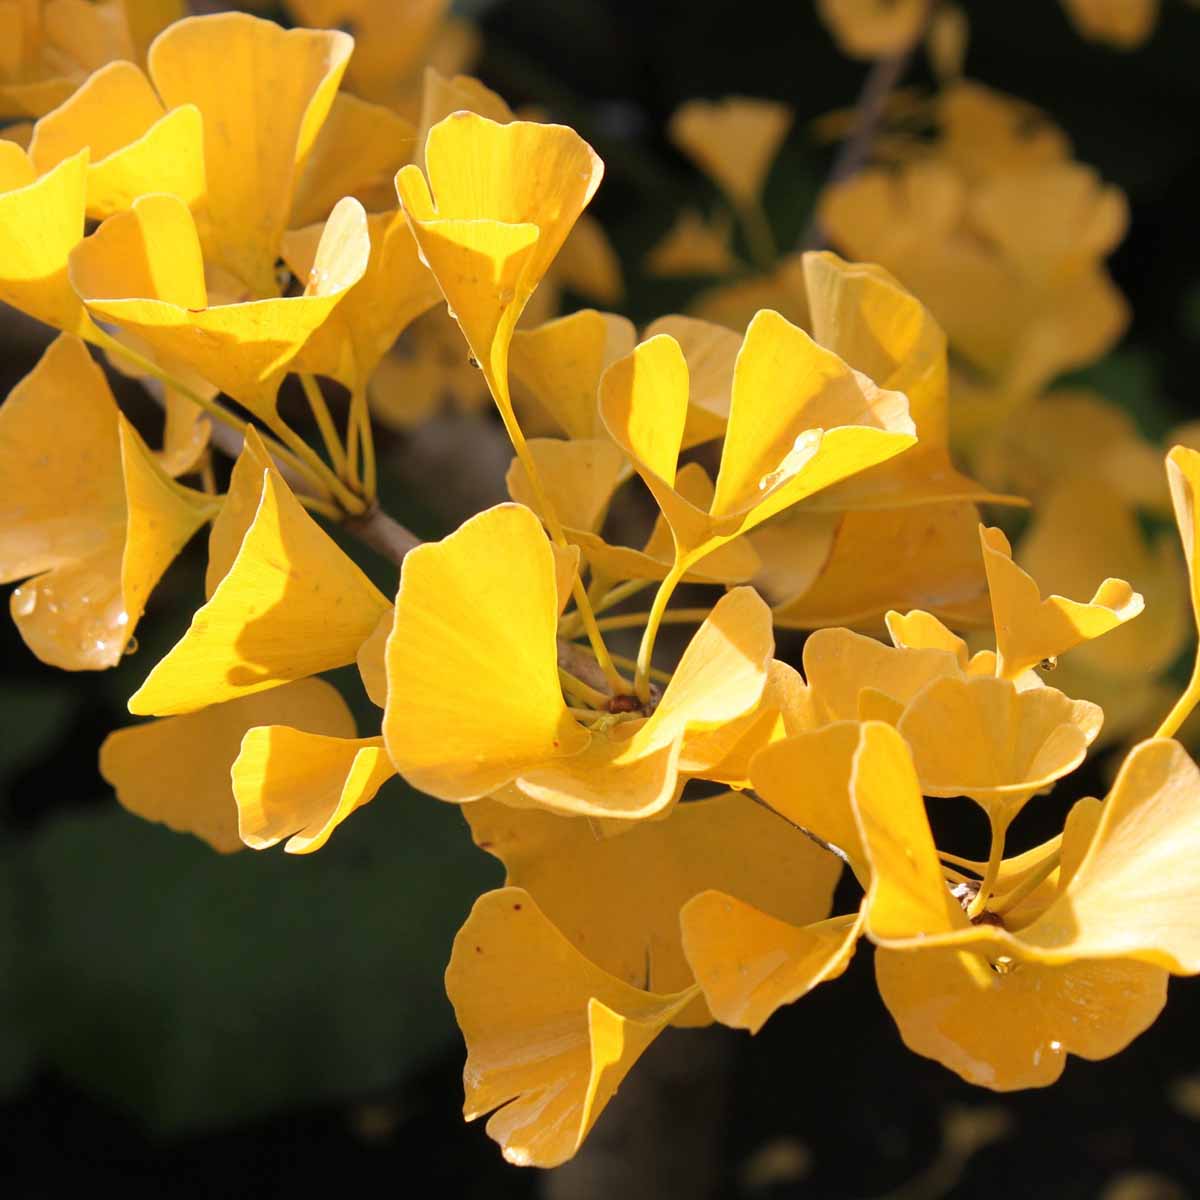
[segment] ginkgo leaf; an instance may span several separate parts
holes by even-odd
[[[861,914],[849,914],[802,926],[781,920],[737,898],[712,889],[697,896],[686,905],[681,916],[685,954],[714,1016],[723,1024],[757,1033],[776,1009],[797,1000],[819,984],[837,978],[845,971],[854,953],[862,926]]]
[[[446,976],[446,987],[467,1045],[465,1116],[469,1121],[496,1109],[487,1124],[487,1133],[500,1144],[507,1160],[519,1165],[556,1166],[573,1156],[630,1068],[662,1029],[694,998],[695,988],[663,996],[629,986],[588,962],[542,914],[527,891],[507,887],[481,896],[456,938]]]
[[[300,680],[269,691],[219,704],[192,713],[143,723],[111,732],[100,749],[100,773],[113,786],[122,805],[136,815],[200,837],[220,853],[230,853],[244,847],[238,829],[238,812],[229,776],[247,731],[260,724],[283,723],[332,738],[350,738],[355,731],[352,715],[336,689],[321,680]]]
[[[148,70],[160,97],[169,109],[193,104],[202,116],[213,257],[243,282],[254,300],[278,295],[275,266],[301,168],[330,109],[355,43],[348,35],[336,30],[286,29],[243,13],[231,12],[176,21],[156,39],[148,54]]]
[[[1043,598],[1035,581],[1013,561],[1010,544],[1001,530],[980,526],[980,536],[993,611],[999,676],[1010,679],[1046,659],[1055,658],[1083,642],[1100,636],[1143,612],[1143,598],[1124,579],[1104,579],[1088,603],[1053,595]]]
[[[206,604],[195,613],[188,631],[152,671],[128,703],[131,713],[160,715],[184,713],[354,662],[359,647],[372,633],[389,604],[366,577],[309,516],[274,471],[264,471],[260,504],[233,562]]]
[[[793,113],[786,105],[758,98],[729,97],[717,102],[694,100],[685,103],[672,115],[668,128],[671,139],[686,153],[738,204],[757,203],[769,168],[792,123]]]
[[[421,545],[405,556],[395,608],[395,621],[387,648],[387,705],[382,728],[396,769],[414,786],[444,800],[463,801],[483,797],[524,771],[559,756],[578,754],[591,737],[568,713],[558,683],[556,637],[558,608],[554,560],[550,544],[532,511],[507,503],[478,514],[440,542]]]
[[[508,383],[508,354],[515,324],[576,220],[600,182],[603,165],[587,143],[567,127],[518,121],[502,124],[464,110],[450,115],[431,129],[425,143],[425,173],[416,164],[403,168],[396,177],[397,191],[417,243],[489,384],[504,419],[512,420]]]
[[[173,194],[196,213],[202,212],[207,197],[202,120],[198,108],[188,104],[167,112],[142,71],[131,62],[117,61],[96,70],[71,98],[36,123],[28,154],[41,174],[84,149],[91,151],[87,174],[87,216],[99,220],[130,207],[136,197],[151,192]]]
[[[68,255],[83,239],[89,154],[85,148],[35,180],[0,193],[0,300],[56,328],[91,340],[98,335],[68,279]]]
[[[370,245],[366,216],[358,202],[346,197],[326,223],[304,295],[229,304],[184,304],[161,295],[156,275],[152,291],[139,267],[144,263],[190,262],[194,276],[202,263],[198,234],[188,210],[175,196],[149,195],[136,200],[132,209],[110,218],[71,257],[71,280],[91,312],[137,336],[165,363],[181,363],[237,400],[268,424],[279,424],[274,405],[280,384],[304,346],[368,269]]]
[[[310,853],[322,848],[335,828],[360,807],[371,801],[385,782],[395,774],[381,737],[355,739],[274,724],[247,730],[230,774],[237,807],[239,836],[246,845],[261,850],[288,838],[284,848],[287,853]]]
[[[484,799],[463,809],[478,845],[505,862],[507,885],[525,888],[562,934],[593,963],[627,983],[661,993],[682,990],[694,982],[680,943],[680,908],[708,887],[727,891],[796,925],[825,917],[841,864],[749,799],[730,793],[674,808],[664,820],[640,823],[618,837],[598,838],[588,821],[513,807]],[[712,1018],[700,1000],[674,1018],[674,1024],[703,1024]]]
[[[1011,681],[983,676],[971,678],[949,676],[934,680],[908,704],[896,728],[909,744],[925,796],[970,796],[996,820],[1006,822],[1028,799],[1080,765],[1103,722],[1103,710],[1085,700],[1073,700],[1050,686],[1022,691]]]
[[[218,500],[171,481],[117,408],[102,373],[79,340],[62,334],[0,409],[0,464],[11,487],[10,512],[0,543],[0,579],[35,577],[13,591],[10,608],[22,637],[40,659],[68,670],[103,669],[119,663],[155,584],[189,539],[217,510]]]
[[[519,329],[513,335],[510,354],[510,371],[571,439],[594,439],[604,435],[599,414],[597,392],[601,376],[610,364],[632,351],[635,341],[634,327],[626,318],[586,308],[530,329]]]

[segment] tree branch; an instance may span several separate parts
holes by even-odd
[[[826,183],[826,188],[852,177],[867,163],[891,94],[908,69],[917,46],[922,43],[938,0],[926,0],[924,12],[916,27],[912,40],[900,51],[894,55],[877,60],[869,71],[855,107],[857,117],[852,133],[844,141],[835,159]],[[815,212],[806,229],[800,245],[800,250],[819,250],[827,245],[827,236]]]

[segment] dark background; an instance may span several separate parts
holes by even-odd
[[[460,1122],[462,1047],[439,981],[452,937],[476,893],[500,881],[498,866],[472,847],[456,811],[393,785],[311,858],[245,853],[223,860],[198,843],[124,814],[96,773],[96,750],[148,668],[180,634],[201,592],[202,546],[196,545],[167,576],[139,630],[141,650],[113,672],[92,676],[57,674],[33,660],[7,620],[0,627],[0,1179],[9,1197],[42,1197],[112,1183],[126,1196],[320,1196],[334,1189],[470,1196],[702,1196],[705,1178],[724,1196],[934,1197],[939,1196],[1170,1197],[1200,1194],[1200,1105],[1186,1081],[1200,1078],[1200,984],[1174,980],[1164,1017],[1123,1055],[1098,1065],[1072,1059],[1054,1089],[996,1097],[905,1051],[875,991],[868,948],[844,977],[777,1015],[756,1039],[720,1030],[666,1037],[634,1072],[572,1169],[548,1174],[508,1168],[481,1129]],[[853,102],[866,68],[840,56],[806,2],[782,8],[751,3],[514,0],[481,9],[485,54],[476,72],[514,104],[535,103],[589,138],[608,165],[595,207],[627,265],[625,311],[639,323],[685,304],[694,287],[642,278],[636,264],[684,203],[715,204],[716,195],[665,142],[664,121],[682,99],[739,92],[782,99],[795,107],[798,121],[769,181],[766,204],[783,245],[799,237],[831,153],[808,138],[810,119]],[[1146,47],[1126,54],[1082,41],[1052,0],[977,0],[964,5],[972,23],[968,75],[1037,103],[1068,131],[1079,157],[1129,193],[1134,221],[1111,266],[1135,313],[1128,338],[1086,377],[1135,413],[1149,437],[1198,414],[1193,383],[1200,371],[1200,138],[1200,13],[1175,0]],[[490,434],[486,416],[384,443],[384,486],[390,506],[425,536],[442,534],[473,505],[499,498],[497,479],[467,494],[422,486],[448,443],[480,456]],[[1056,830],[1071,800],[1103,788],[1101,761],[1028,810],[1013,835],[1019,849]],[[7,388],[31,367],[47,336],[5,313],[0,373]],[[1006,1132],[966,1162],[943,1137],[949,1113],[963,1107]],[[968,813],[940,826],[964,853],[980,852],[985,829]],[[435,470],[478,474],[478,464],[438,460]],[[388,591],[395,577],[379,562],[369,564]]]

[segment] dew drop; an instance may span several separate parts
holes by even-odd
[[[18,588],[14,591],[12,603],[14,615],[20,617],[27,617],[33,614],[37,605],[37,593],[35,589]]]
[[[477,369],[481,369],[481,365],[478,359],[472,355],[468,355],[468,361],[469,365]]]
[[[1041,661],[1038,665],[1041,670],[1049,672],[1057,669],[1058,665],[1058,660],[1057,656],[1049,656]]]
[[[991,970],[998,975],[1007,975],[1016,970],[1017,964],[1014,959],[1006,955],[1002,955],[990,962]]]
[[[126,657],[137,653],[139,649],[139,644],[136,636],[131,636],[125,646],[123,653]]]

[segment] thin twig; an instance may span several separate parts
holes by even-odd
[[[812,830],[793,821],[768,803],[750,789],[743,789],[742,794],[789,825],[793,829],[802,834],[822,849],[838,858],[846,865],[853,870],[853,866],[846,851],[823,838]]]
[[[923,40],[938,0],[925,0],[925,10],[908,45],[894,55],[877,60],[869,71],[856,105],[856,118],[852,134],[844,141],[835,159],[826,183],[826,188],[850,178],[862,168],[868,160],[891,94],[908,69],[914,52]],[[800,250],[819,250],[826,246],[828,238],[815,211],[801,239]]]

